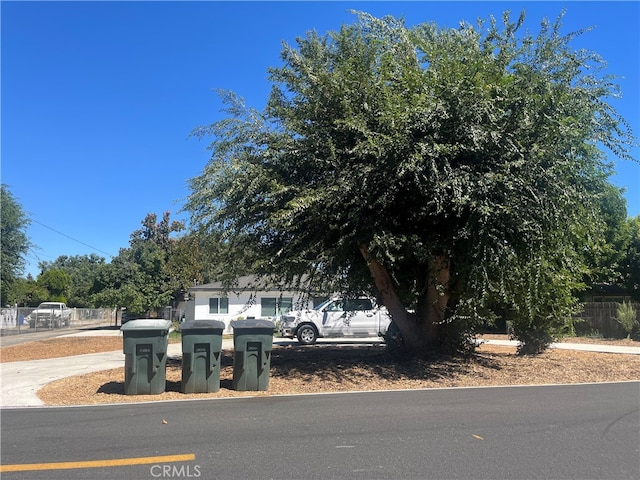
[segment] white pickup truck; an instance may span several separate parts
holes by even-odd
[[[36,310],[30,313],[28,317],[30,328],[44,327],[49,328],[59,328],[63,326],[70,326],[72,310],[63,303],[59,302],[44,302],[39,305]]]
[[[385,307],[376,305],[370,298],[361,298],[350,300],[344,300],[335,298],[326,301],[311,310],[291,311],[282,316],[279,326],[278,331],[281,336],[289,338],[296,338],[302,344],[307,345],[315,343],[318,337],[372,337],[383,336],[391,323],[391,319]]]

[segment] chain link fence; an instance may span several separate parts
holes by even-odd
[[[0,335],[7,335],[55,329],[69,329],[96,326],[117,326],[122,324],[124,311],[119,309],[99,308],[70,308],[70,322],[60,322],[53,318],[44,322],[34,322],[30,316],[35,311],[36,307],[15,307],[0,308]],[[185,313],[184,308],[176,308],[167,306],[154,315],[178,323],[183,320]]]
[[[70,317],[69,321],[61,325],[53,319],[43,325],[38,322],[30,322],[30,316],[36,307],[10,307],[0,309],[0,333],[3,335],[27,333],[36,331],[49,330],[55,328],[69,329],[87,326],[111,326],[116,325],[116,310],[112,309],[70,308]]]

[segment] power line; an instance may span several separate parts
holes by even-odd
[[[76,242],[86,246],[96,251],[104,254],[112,258],[114,257],[114,255],[99,249],[93,246],[79,240],[57,230],[36,220],[31,217],[31,221],[40,225],[58,234],[68,238]]]

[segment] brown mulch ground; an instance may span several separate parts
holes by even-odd
[[[122,336],[106,336],[84,337],[78,336],[76,337],[59,337],[0,348],[0,363],[63,357],[68,356],[122,350],[123,344]]]
[[[390,355],[383,346],[353,346],[315,345],[311,346],[275,346],[272,353],[269,390],[260,392],[238,392],[232,389],[233,367],[232,352],[224,351],[222,356],[219,392],[203,394],[181,394],[181,361],[170,358],[167,363],[165,392],[159,395],[124,395],[124,368],[116,369],[67,378],[50,383],[38,392],[38,396],[48,405],[68,405],[196,398],[214,398],[238,396],[391,389],[412,389],[438,387],[541,384],[640,380],[640,355],[623,355],[550,349],[541,355],[531,356],[517,356],[514,348],[482,345],[472,357],[439,357],[431,359],[402,360]],[[29,343],[0,349],[0,361],[4,362],[116,350],[122,349],[122,339],[118,337],[68,337]],[[639,346],[640,342],[624,341],[609,342],[599,339],[594,342],[584,338],[585,343],[610,343]],[[491,337],[505,339],[506,335]]]

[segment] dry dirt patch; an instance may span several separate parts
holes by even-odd
[[[122,337],[118,336],[76,336],[72,337],[60,337],[39,341],[32,342],[0,348],[0,363],[64,357],[84,354],[105,352],[110,351],[122,350],[123,342]]]

